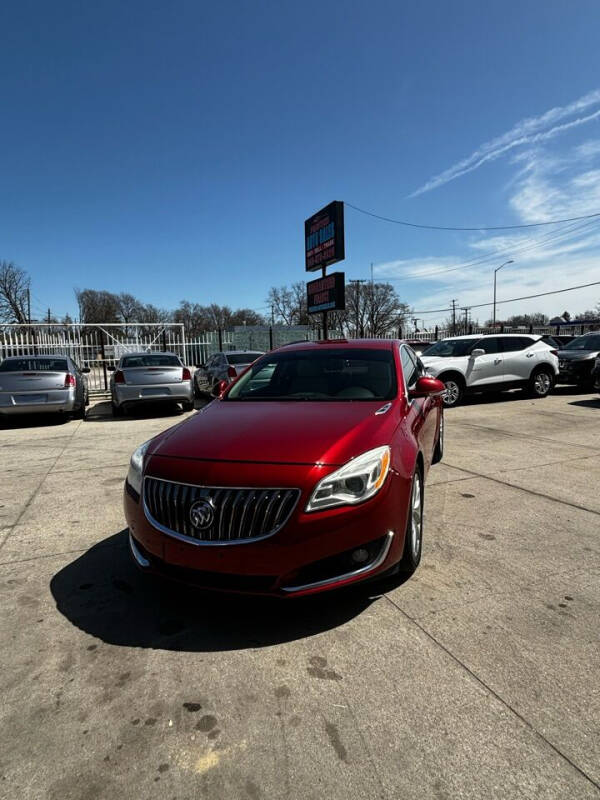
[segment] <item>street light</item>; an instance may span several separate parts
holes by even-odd
[[[496,321],[496,276],[497,272],[505,266],[515,262],[512,260],[508,260],[502,264],[494,270],[494,279],[493,302],[493,326],[495,329]]]

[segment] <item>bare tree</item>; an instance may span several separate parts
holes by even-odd
[[[24,324],[28,323],[27,302],[27,296],[30,283],[30,279],[27,273],[13,263],[2,260],[0,264],[0,322]]]
[[[114,294],[110,292],[102,290],[85,289],[81,290],[76,289],[75,291],[80,313],[80,322],[89,324],[92,323],[116,323],[121,322],[119,304],[119,298]]]

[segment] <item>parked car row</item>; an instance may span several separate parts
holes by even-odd
[[[572,339],[559,350],[553,337],[530,334],[510,334],[470,335],[447,338],[432,344],[422,352],[421,359],[430,374],[441,380],[446,386],[444,401],[446,407],[456,406],[466,394],[481,392],[496,392],[517,388],[525,389],[531,396],[541,398],[547,396],[555,384],[573,384],[591,388],[598,379],[594,371],[600,355],[600,333],[590,333]]]
[[[445,384],[444,404],[447,408],[457,405],[466,394],[522,388],[534,397],[545,397],[557,383],[600,389],[600,331],[576,337],[563,337],[516,334],[467,335],[447,338],[426,346],[417,340],[402,340],[419,356],[429,374]],[[254,350],[217,352],[205,362],[197,365],[193,375],[175,353],[140,352],[123,355],[115,367],[111,367],[110,389],[112,414],[121,417],[127,409],[144,403],[168,401],[181,404],[184,411],[193,410],[195,397],[218,396],[264,353]],[[81,369],[69,356],[11,356],[0,363],[0,415],[56,412],[83,418],[89,399],[89,391],[85,375],[90,369]],[[561,339],[570,339],[565,345]]]

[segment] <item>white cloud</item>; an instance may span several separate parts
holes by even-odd
[[[439,187],[478,168],[487,162],[494,160],[521,146],[535,144],[549,140],[571,129],[600,118],[600,107],[584,115],[580,114],[600,105],[600,90],[594,90],[568,105],[554,108],[536,117],[530,117],[520,121],[507,132],[481,145],[473,153],[427,181],[409,196],[413,197]]]
[[[492,301],[493,269],[509,258],[515,262],[498,273],[498,300],[546,292],[600,280],[600,218],[526,231],[472,235],[465,239],[461,255],[446,255],[396,260],[375,266],[375,275],[380,279],[392,279],[402,298],[418,310],[448,307],[450,298],[458,298],[461,306],[470,306]],[[593,160],[600,160],[600,140],[589,140],[560,155],[539,148],[531,149],[515,157],[512,162],[519,168],[509,185],[511,192],[509,203],[524,222],[597,213],[600,209],[600,170]],[[551,316],[568,309],[572,312],[582,312],[600,303],[600,286],[498,306],[498,318],[520,313],[541,311]],[[489,307],[472,313],[483,322],[490,317]],[[442,319],[449,314],[443,313],[425,319]]]

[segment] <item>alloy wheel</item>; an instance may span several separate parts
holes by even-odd
[[[412,492],[411,497],[411,513],[410,534],[413,559],[417,561],[419,557],[421,547],[423,520],[422,491],[422,479],[419,471],[417,470],[414,475]]]
[[[535,375],[534,381],[534,388],[537,395],[542,396],[546,395],[550,391],[551,385],[551,380],[549,375],[545,372],[540,372]]]
[[[443,396],[444,403],[448,406],[456,404],[460,396],[460,388],[457,382],[452,380],[447,380],[445,383],[446,390]]]

